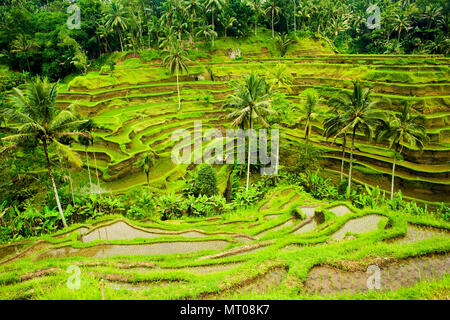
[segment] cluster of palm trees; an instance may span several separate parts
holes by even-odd
[[[82,164],[78,154],[72,151],[69,146],[75,137],[86,146],[90,144],[92,140],[90,133],[95,125],[89,120],[83,120],[76,114],[74,104],[63,110],[58,110],[56,104],[57,84],[51,84],[48,80],[37,77],[28,83],[27,92],[14,88],[11,105],[4,109],[2,116],[8,121],[8,135],[1,140],[10,142],[0,153],[22,146],[42,147],[46,158],[47,168],[59,212],[64,225],[67,227],[53,174],[49,149],[52,145],[56,154],[79,168]],[[347,135],[351,138],[347,193],[351,190],[353,158],[357,134],[362,133],[370,139],[375,136],[379,142],[388,142],[394,153],[392,169],[391,199],[394,193],[395,165],[405,146],[422,148],[428,140],[425,129],[423,116],[414,114],[412,105],[408,103],[403,106],[399,114],[392,112],[382,112],[374,107],[384,101],[373,101],[370,96],[371,90],[362,88],[356,80],[352,93],[347,93],[329,100],[328,104],[333,107],[333,114],[324,120],[324,136],[335,139],[343,137],[342,152],[341,180],[343,173]],[[227,117],[233,120],[232,125],[244,129],[253,129],[257,123],[265,127],[270,126],[265,119],[269,115],[277,113],[271,108],[273,91],[279,81],[266,81],[266,77],[261,77],[255,72],[243,76],[243,81],[233,82],[234,93],[227,98],[224,108],[231,109]],[[305,122],[305,139],[308,144],[311,138],[312,121],[324,114],[319,105],[319,96],[313,91],[305,92],[306,102],[301,108]],[[149,170],[155,163],[157,156],[152,150],[141,156],[137,163],[137,167],[143,167],[147,177],[147,185],[149,186]],[[248,190],[250,174],[250,156],[251,144],[248,148],[247,182],[246,187]]]
[[[3,111],[3,115],[8,121],[10,125],[8,135],[1,140],[11,143],[6,149],[9,150],[25,146],[30,147],[42,147],[44,152],[49,176],[52,186],[58,210],[65,228],[67,226],[57,189],[52,168],[49,148],[53,147],[56,154],[66,159],[75,166],[80,167],[82,163],[77,153],[72,151],[67,142],[74,138],[79,137],[90,138],[89,134],[81,131],[80,129],[87,121],[82,119],[77,115],[73,104],[63,110],[59,110],[56,104],[57,88],[58,84],[52,84],[45,78],[37,77],[29,82],[26,93],[19,89],[15,88],[12,97],[11,106],[7,106]]]
[[[355,139],[358,133],[361,133],[370,140],[374,137],[380,142],[389,142],[390,147],[394,149],[394,155],[392,168],[391,199],[392,200],[394,193],[395,166],[398,155],[402,153],[404,146],[423,148],[424,143],[428,141],[424,124],[424,116],[413,114],[413,106],[409,103],[405,103],[401,110],[400,115],[393,112],[386,112],[376,109],[376,105],[382,103],[387,103],[387,101],[377,100],[372,100],[370,96],[371,90],[367,88],[363,89],[359,82],[355,81],[352,93],[346,93],[340,97],[335,97],[329,100],[329,104],[334,107],[333,115],[324,120],[324,136],[336,138],[341,137],[343,138],[342,146],[343,150],[341,170],[341,180],[343,175],[346,141],[347,134],[351,139],[347,194],[350,194],[352,179],[353,157],[355,149]]]
[[[103,16],[97,27],[98,40],[104,42],[104,49],[108,50],[108,36],[113,31],[119,38],[122,52],[125,32],[128,46],[135,49],[144,47],[146,41],[150,47],[150,39],[157,40],[159,44],[165,39],[173,37],[183,38],[187,37],[191,44],[196,36],[211,40],[214,47],[214,40],[217,35],[217,23],[221,27],[226,38],[228,29],[235,28],[236,34],[244,34],[240,20],[231,7],[237,1],[226,0],[166,0],[160,8],[147,8],[143,1],[135,0],[128,2],[120,0],[113,0],[104,5]],[[255,36],[259,25],[267,24],[271,29],[273,39],[275,35],[275,28],[286,33],[292,30],[296,33],[298,29],[308,30],[322,34],[335,40],[339,35],[351,30],[350,38],[371,31],[366,28],[367,16],[367,3],[361,0],[351,4],[342,1],[310,0],[243,0],[237,2],[252,9]],[[380,4],[382,12],[381,28],[374,40],[386,44],[391,42],[394,36],[399,43],[401,38],[409,35],[414,31],[434,28],[444,30],[446,22],[446,15],[441,6],[435,3],[421,7],[407,0],[399,1],[384,1]],[[420,44],[420,49],[436,52],[448,49],[448,38],[444,34],[444,43],[428,40]],[[280,22],[285,20],[286,26],[281,27]],[[145,40],[144,30],[146,30],[148,41]]]

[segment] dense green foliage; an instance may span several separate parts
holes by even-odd
[[[136,51],[150,47],[157,47],[170,39],[183,39],[192,44],[199,39],[213,39],[218,36],[246,37],[256,31],[255,27],[273,28],[277,32],[308,36],[324,37],[342,52],[357,53],[433,53],[448,54],[450,46],[448,37],[449,3],[444,0],[392,1],[384,0],[376,2],[381,11],[381,28],[370,30],[365,23],[372,13],[365,13],[369,5],[365,0],[306,0],[286,1],[282,0],[262,1],[227,0],[223,1],[179,0],[141,0],[123,1],[79,0],[76,4],[81,10],[81,28],[69,30],[66,25],[69,15],[66,11],[70,3],[62,0],[52,0],[44,2],[39,0],[23,1],[4,0],[0,6],[0,63],[6,63],[14,70],[24,70],[47,76],[53,80],[60,79],[73,72],[85,72],[88,67],[97,65],[93,60],[108,52],[128,50]],[[288,40],[279,38],[278,42],[282,53]]]
[[[214,195],[218,193],[217,182],[217,177],[216,172],[210,165],[204,164],[199,169],[195,179],[193,187],[193,191],[194,195],[205,195],[209,197]]]

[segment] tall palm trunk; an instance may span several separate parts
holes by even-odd
[[[272,38],[274,38],[274,9],[272,9],[272,15],[271,19],[272,29]]]
[[[49,174],[52,184],[58,209],[59,212],[63,223],[64,228],[67,228],[67,224],[64,216],[59,197],[53,175],[48,154],[47,141],[44,139],[43,141],[42,139],[44,151],[46,159],[47,166]]]
[[[294,0],[294,35],[296,36],[297,27],[296,16],[296,0]]]
[[[214,9],[212,9],[212,21],[213,31],[215,31],[214,16]],[[214,48],[214,35],[212,35],[212,45]]]
[[[341,166],[340,177],[340,181],[342,181],[343,177],[345,155],[346,143],[346,135],[345,133],[343,138],[342,153],[342,159]]]
[[[306,122],[305,131],[305,140],[307,144],[309,142],[310,130],[311,130],[310,127],[310,119],[308,118]]]
[[[120,30],[120,28],[118,28],[119,37],[121,48],[122,53],[124,51],[123,49],[122,34]]]
[[[349,197],[351,189],[352,173],[353,157],[354,143],[356,131],[357,126],[356,125],[353,129],[352,138],[351,150],[350,155],[350,159],[349,174],[348,179],[349,179],[348,183],[348,187],[347,194]]]
[[[90,190],[92,190],[92,181],[90,171],[89,158],[87,150],[87,147],[85,147],[85,151],[87,159],[87,163],[88,171],[90,186]]]
[[[391,193],[390,198],[392,202],[394,194],[395,176],[395,170],[397,154],[398,150],[398,147],[399,145],[397,141],[394,151],[394,156],[392,169],[391,186]]]
[[[249,118],[250,126],[249,140],[248,151],[248,158],[247,179],[246,189],[248,192],[249,184],[250,170],[251,144],[252,123],[252,108],[250,108],[250,120]]]
[[[68,174],[70,186],[72,198],[73,204],[75,208],[75,201],[73,187],[72,180],[70,172],[70,170],[68,170]],[[60,155],[58,152],[58,156],[60,164],[62,165],[62,160]]]
[[[100,186],[99,180],[99,176],[97,167],[96,156],[96,155],[94,151],[94,158],[95,168],[97,180],[97,185]]]
[[[177,84],[178,100],[178,111],[182,110],[181,109],[181,102],[180,93],[179,80],[179,76],[178,67],[177,65],[176,70]]]
[[[70,172],[69,170],[69,179],[71,190],[72,199],[74,207],[75,207],[75,200],[74,195],[73,184]]]

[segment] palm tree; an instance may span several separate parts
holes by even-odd
[[[398,32],[398,42],[400,42],[400,36],[402,31],[403,31],[407,32],[410,28],[411,21],[409,19],[405,14],[401,13],[400,14],[396,14],[394,17],[393,26],[393,30]]]
[[[247,0],[246,4],[249,5],[254,12],[255,23],[254,25],[255,37],[257,34],[257,26],[260,15],[264,13],[263,7],[265,2],[265,0]]]
[[[324,120],[324,130],[323,134],[327,139],[334,136],[344,128],[346,124],[342,120],[342,111],[340,114],[338,110],[334,110],[336,114]],[[342,148],[341,166],[340,173],[340,181],[342,181],[343,177],[345,159],[346,143],[347,133],[345,132],[343,133]]]
[[[213,31],[215,31],[214,14],[215,11],[217,10],[221,10],[224,5],[224,0],[205,0],[204,7],[211,11],[212,15],[212,23]],[[212,45],[214,48],[214,35],[212,38]]]
[[[268,0],[270,1],[267,8],[266,9],[265,13],[268,14],[270,13],[271,15],[271,22],[272,34],[272,38],[276,37],[275,36],[274,31],[274,16],[279,14],[281,10],[280,7],[277,6],[276,0]]]
[[[427,28],[430,29],[433,22],[438,22],[442,17],[442,7],[439,6],[435,4],[431,4],[433,5],[427,5],[424,12],[422,14],[423,19],[427,21],[428,21],[428,23]]]
[[[286,88],[289,93],[292,91],[290,87],[292,84],[292,76],[288,69],[286,65],[279,63],[281,64],[278,64],[271,76],[272,78],[271,83],[271,87],[272,89],[276,88],[277,89]]]
[[[395,170],[397,155],[402,153],[405,144],[411,147],[417,146],[422,151],[424,143],[429,140],[428,139],[424,125],[425,117],[422,115],[413,115],[411,111],[412,105],[406,102],[403,106],[399,115],[393,114],[385,124],[379,127],[378,132],[378,141],[390,141],[390,148],[394,148],[394,155],[392,168],[391,189],[391,201],[393,200],[395,179]]]
[[[270,89],[264,77],[260,77],[255,71],[250,74],[244,75],[243,82],[236,82],[232,84],[234,88],[234,94],[229,96],[224,107],[234,109],[226,118],[233,119],[232,126],[236,127],[253,129],[253,124],[257,122],[261,123],[264,127],[268,127],[270,125],[264,119],[267,114],[275,114],[276,112],[270,109],[271,103],[270,94]],[[247,180],[246,188],[248,191],[250,172],[250,163],[251,139],[249,135],[248,155]]]
[[[44,151],[49,175],[53,188],[57,205],[64,227],[67,227],[54,179],[49,156],[48,147],[53,143],[59,153],[63,154],[73,163],[80,167],[81,161],[77,154],[73,152],[69,147],[59,142],[59,139],[66,137],[81,136],[86,134],[75,131],[85,120],[79,120],[74,110],[74,105],[69,106],[66,110],[58,111],[56,104],[57,88],[57,84],[52,85],[46,78],[42,79],[38,77],[29,82],[26,94],[19,89],[15,88],[12,99],[12,103],[13,107],[6,110],[5,115],[10,122],[15,125],[12,134],[2,139],[8,141],[15,142],[15,146],[19,146],[32,143],[35,147],[41,142]]]
[[[308,3],[300,3],[299,9],[297,11],[296,15],[298,15],[301,20],[301,24],[300,25],[301,29],[304,29],[304,27],[306,24],[306,20],[309,19],[310,21],[311,17],[311,8],[306,4]],[[295,1],[294,2],[295,4]]]
[[[361,131],[371,140],[373,129],[378,126],[385,117],[384,113],[375,109],[374,106],[380,101],[371,101],[370,96],[371,91],[368,88],[364,89],[363,90],[358,80],[354,83],[353,94],[346,93],[340,98],[334,98],[330,99],[330,103],[335,104],[342,114],[334,120],[342,123],[342,129],[335,134],[335,138],[347,133],[351,130],[352,138],[350,158],[348,189],[347,191],[350,195],[351,187],[353,157],[354,145],[356,132]],[[339,126],[339,123],[333,124],[331,122],[330,126]]]
[[[224,29],[224,35],[226,39],[227,37],[227,29],[232,27],[233,25],[237,20],[236,18],[231,16],[231,15],[225,13],[225,11],[223,11],[219,16],[219,20],[221,23]]]
[[[194,24],[197,18],[197,14],[201,9],[201,7],[199,3],[199,0],[185,0],[185,3],[186,9],[189,14],[189,21],[191,26],[190,39],[191,43],[193,42],[194,34]]]
[[[109,5],[106,9],[105,13],[106,27],[110,29],[114,29],[118,33],[122,52],[124,51],[123,48],[122,31],[127,29],[127,24],[128,22],[126,17],[127,13],[121,3],[117,0],[112,0]]]
[[[109,30],[105,23],[100,22],[100,23],[97,24],[96,35],[98,39],[98,43],[100,44],[103,38],[104,42],[104,52],[107,53],[109,52],[110,48],[108,41]]]
[[[146,175],[147,180],[147,184],[148,190],[150,189],[149,180],[149,174],[151,167],[153,167],[155,163],[156,154],[152,151],[151,150],[146,153],[142,155],[141,156],[138,160],[136,164],[138,168],[143,168]]]
[[[29,38],[28,36],[23,34],[19,34],[16,39],[12,41],[11,46],[11,52],[14,53],[25,56],[27,63],[28,71],[31,72],[30,67],[29,58],[29,54],[37,48],[39,48],[39,46],[34,40],[30,39]]]
[[[87,150],[88,146],[94,144],[94,140],[92,134],[96,127],[96,126],[95,122],[91,119],[87,119],[85,123],[84,123],[79,127],[79,131],[86,133],[89,135],[88,137],[82,136],[79,137],[79,143],[86,147],[85,148],[89,178],[91,190],[92,192],[92,181],[90,171],[89,162],[89,158]],[[94,162],[97,181],[97,186],[100,187],[99,177],[96,158],[96,154],[94,150],[93,154],[94,156]]]
[[[88,172],[89,180],[90,191],[92,191],[92,180],[91,176],[89,160],[89,156],[87,150],[90,144],[92,144],[92,139],[91,137],[81,136],[78,139],[79,143],[85,147],[86,160]]]
[[[296,37],[297,25],[296,16],[297,12],[295,11],[297,11],[296,6],[296,0],[293,0],[293,9],[294,13],[293,11],[294,27],[294,34]]]
[[[319,97],[317,92],[313,89],[307,89],[302,95],[306,96],[306,102],[300,109],[303,115],[299,120],[300,124],[304,119],[306,121],[305,126],[305,138],[307,145],[311,135],[312,128],[312,121],[316,120],[316,119],[324,114],[323,110],[319,106]]]
[[[295,43],[295,40],[289,38],[287,34],[278,34],[275,38],[275,45],[279,51],[281,57],[284,57],[288,49],[291,44]]]
[[[215,38],[213,37],[218,35],[217,34],[213,29],[212,26],[204,23],[200,26],[199,26],[196,36],[203,36],[205,37],[205,41],[208,41],[208,38]]]
[[[187,52],[182,45],[178,42],[172,42],[168,49],[164,50],[163,55],[164,56],[163,61],[163,65],[168,68],[171,74],[176,74],[177,81],[178,103],[178,111],[182,110],[181,109],[181,101],[179,83],[179,73],[185,71],[188,73],[188,67],[186,63],[189,60],[187,56]]]

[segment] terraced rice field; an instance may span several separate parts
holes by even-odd
[[[449,290],[450,224],[385,210],[369,209],[359,210],[346,203],[330,203],[315,201],[296,187],[284,186],[275,189],[273,193],[286,195],[280,198],[279,209],[253,210],[243,219],[217,217],[213,219],[148,222],[129,221],[121,217],[105,220],[99,219],[90,224],[72,226],[69,230],[46,237],[0,246],[0,299],[101,299],[101,280],[103,279],[105,299],[293,299],[308,299],[334,297],[372,297],[378,294],[394,294],[399,290],[410,290],[411,294],[418,294],[423,286],[438,285]],[[302,219],[292,213],[292,208],[314,208]],[[80,280],[79,290],[69,285],[75,274]],[[260,208],[273,198],[269,193],[259,204]],[[319,214],[325,211],[336,212],[324,219]],[[379,280],[372,280],[376,271]]]
[[[150,183],[153,191],[179,191],[182,185],[176,182],[186,173],[187,165],[175,165],[170,161],[171,152],[176,142],[170,140],[175,129],[194,130],[194,121],[203,120],[203,131],[213,127],[222,131],[230,126],[229,121],[223,118],[225,111],[221,108],[228,94],[232,92],[230,80],[239,78],[253,69],[270,77],[279,62],[286,66],[293,79],[293,83],[289,91],[283,89],[291,102],[299,102],[298,94],[308,88],[316,88],[325,99],[351,89],[351,80],[360,80],[364,87],[373,88],[373,98],[389,100],[392,104],[380,107],[398,111],[402,101],[414,101],[420,105],[425,116],[430,143],[421,151],[404,146],[403,159],[397,163],[397,181],[396,188],[400,187],[405,196],[426,201],[447,201],[450,190],[450,107],[449,59],[441,56],[333,55],[326,46],[304,47],[301,42],[293,46],[284,59],[273,56],[258,43],[242,51],[243,58],[238,61],[232,60],[227,56],[228,48],[222,46],[220,40],[213,57],[208,56],[189,63],[190,73],[181,77],[182,111],[177,113],[177,96],[175,79],[162,67],[159,60],[145,61],[133,54],[132,59],[122,58],[113,74],[101,74],[93,72],[75,78],[59,92],[58,104],[62,107],[77,100],[79,113],[93,118],[101,128],[95,132],[95,143],[87,148],[90,169],[98,168],[102,181],[102,187],[113,192],[125,192],[134,186],[146,184],[145,174],[134,165],[140,155],[151,149],[159,154],[158,162],[150,172]],[[393,152],[386,145],[369,141],[359,134],[356,139],[354,171],[356,181],[380,186],[383,190],[389,190]],[[303,126],[296,120],[301,116],[293,111],[280,124],[282,157],[279,164],[288,165],[292,159],[288,150],[304,139]],[[341,163],[341,140],[327,141],[322,135],[322,124],[319,118],[313,125],[312,142],[324,150],[327,170],[331,172],[339,172]],[[74,149],[78,151],[86,164],[87,159],[84,146],[74,144]],[[226,187],[226,175],[220,175],[221,189]],[[207,142],[203,142],[203,149],[207,148]],[[346,166],[349,158],[347,149]],[[95,152],[97,163],[93,162]]]

